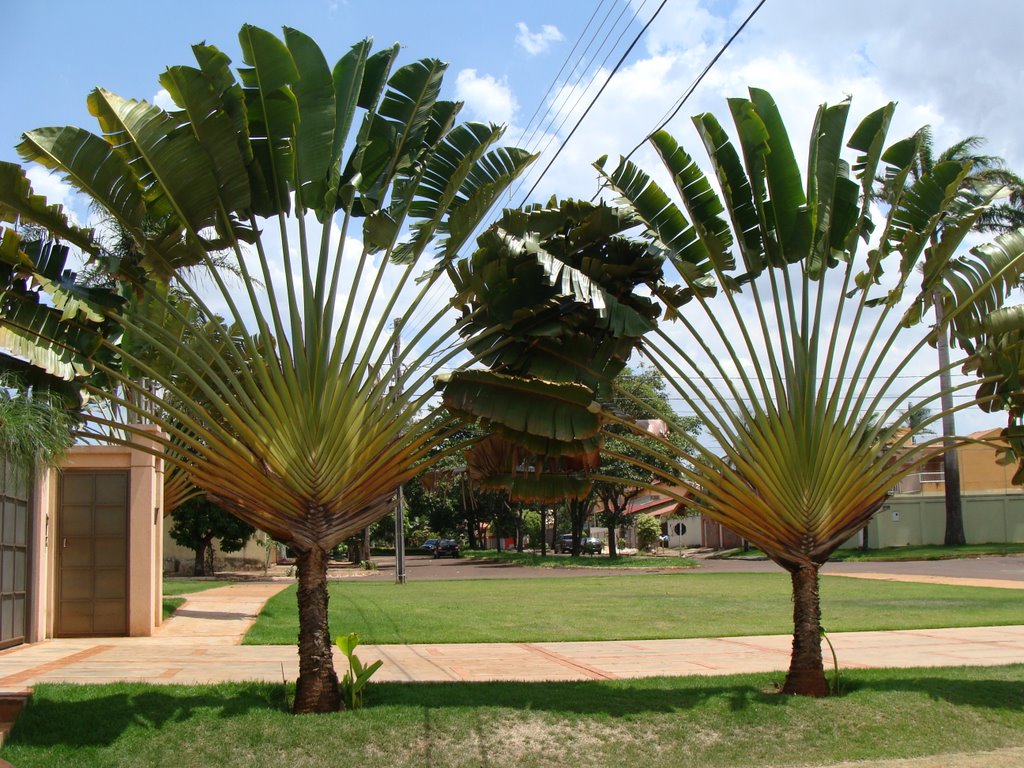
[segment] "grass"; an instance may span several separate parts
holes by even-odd
[[[467,557],[480,560],[491,560],[504,563],[537,567],[554,568],[574,567],[628,569],[663,569],[695,567],[698,563],[692,559],[678,556],[674,557],[620,556],[613,558],[606,555],[586,555],[575,557],[568,555],[559,555],[552,553],[546,556],[533,553],[486,550],[472,550],[462,553]]]
[[[180,606],[185,603],[185,599],[176,596],[184,594],[192,593],[230,585],[236,583],[229,581],[198,580],[182,578],[164,578],[163,587],[164,598],[162,602],[162,610],[163,620],[170,618]]]
[[[825,766],[842,761],[938,755],[1021,746],[1024,741],[1024,665],[1002,667],[849,671],[847,694],[817,701],[772,693],[780,674],[557,683],[519,683],[371,684],[364,710],[339,714],[295,717],[285,712],[292,689],[277,684],[240,684],[199,687],[122,684],[99,686],[39,685],[0,754],[18,768],[179,768],[183,766],[246,766],[250,768],[316,768],[341,761],[355,766],[533,768],[587,765],[596,768],[642,765],[651,768],[787,765]]]
[[[183,598],[177,597],[165,597],[162,601],[162,617],[164,621],[170,618],[176,611],[180,607],[187,601]]]
[[[837,549],[830,557],[831,562],[859,562],[882,561],[959,559],[986,556],[996,556],[1024,554],[1024,543],[998,543],[958,546],[924,545],[884,548],[864,551],[859,549]],[[733,558],[766,557],[759,549],[752,548],[746,552],[739,550],[725,554],[723,558]]]
[[[234,585],[236,582],[224,580],[200,580],[185,578],[165,578],[163,581],[163,594],[166,596],[174,596]]]
[[[792,629],[791,585],[788,575],[781,573],[740,574],[736,573],[698,574],[682,572],[662,575],[606,575],[499,580],[419,581],[400,586],[383,582],[347,581],[330,583],[329,622],[334,633],[359,632],[364,643],[524,642],[669,638],[791,633]],[[1024,613],[1024,591],[823,577],[821,588],[824,626],[830,631],[872,630],[1017,624]],[[245,639],[246,644],[294,644],[297,634],[296,590],[293,585],[270,600]]]

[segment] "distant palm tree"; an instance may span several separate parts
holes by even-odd
[[[1003,187],[1009,192],[1006,200],[990,206],[975,220],[973,231],[996,234],[1010,232],[1024,225],[1024,180],[1006,167],[1005,160],[999,156],[982,154],[980,150],[986,139],[972,134],[935,155],[931,126],[925,126],[918,133],[920,141],[907,183],[915,182],[931,173],[937,164],[950,161],[969,164],[970,170],[961,183],[962,190],[971,197],[991,187]],[[937,332],[936,345],[941,372],[939,382],[941,391],[942,429],[944,440],[944,480],[946,517],[944,540],[945,545],[962,545],[966,543],[963,519],[958,454],[954,447],[956,433],[949,350],[950,334],[944,323],[943,312],[943,290],[942,286],[935,288],[933,302]],[[942,230],[958,223],[956,216],[949,216],[938,224],[930,239],[933,244],[937,242]]]

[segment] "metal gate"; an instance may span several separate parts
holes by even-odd
[[[62,475],[58,525],[58,562],[56,635],[64,636],[127,635],[127,593],[129,472],[122,471],[65,470]]]
[[[29,611],[29,549],[31,537],[31,470],[18,471],[6,461],[0,458],[0,648],[6,648],[25,642]]]

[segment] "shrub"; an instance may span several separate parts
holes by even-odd
[[[635,516],[634,523],[636,531],[637,541],[638,548],[642,550],[650,550],[656,547],[661,530],[659,524],[655,518],[648,514],[640,514]]]

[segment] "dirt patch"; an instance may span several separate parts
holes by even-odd
[[[1004,768],[1024,768],[1024,746],[984,752],[945,754],[924,757],[904,759],[857,761],[834,764],[829,768]]]

